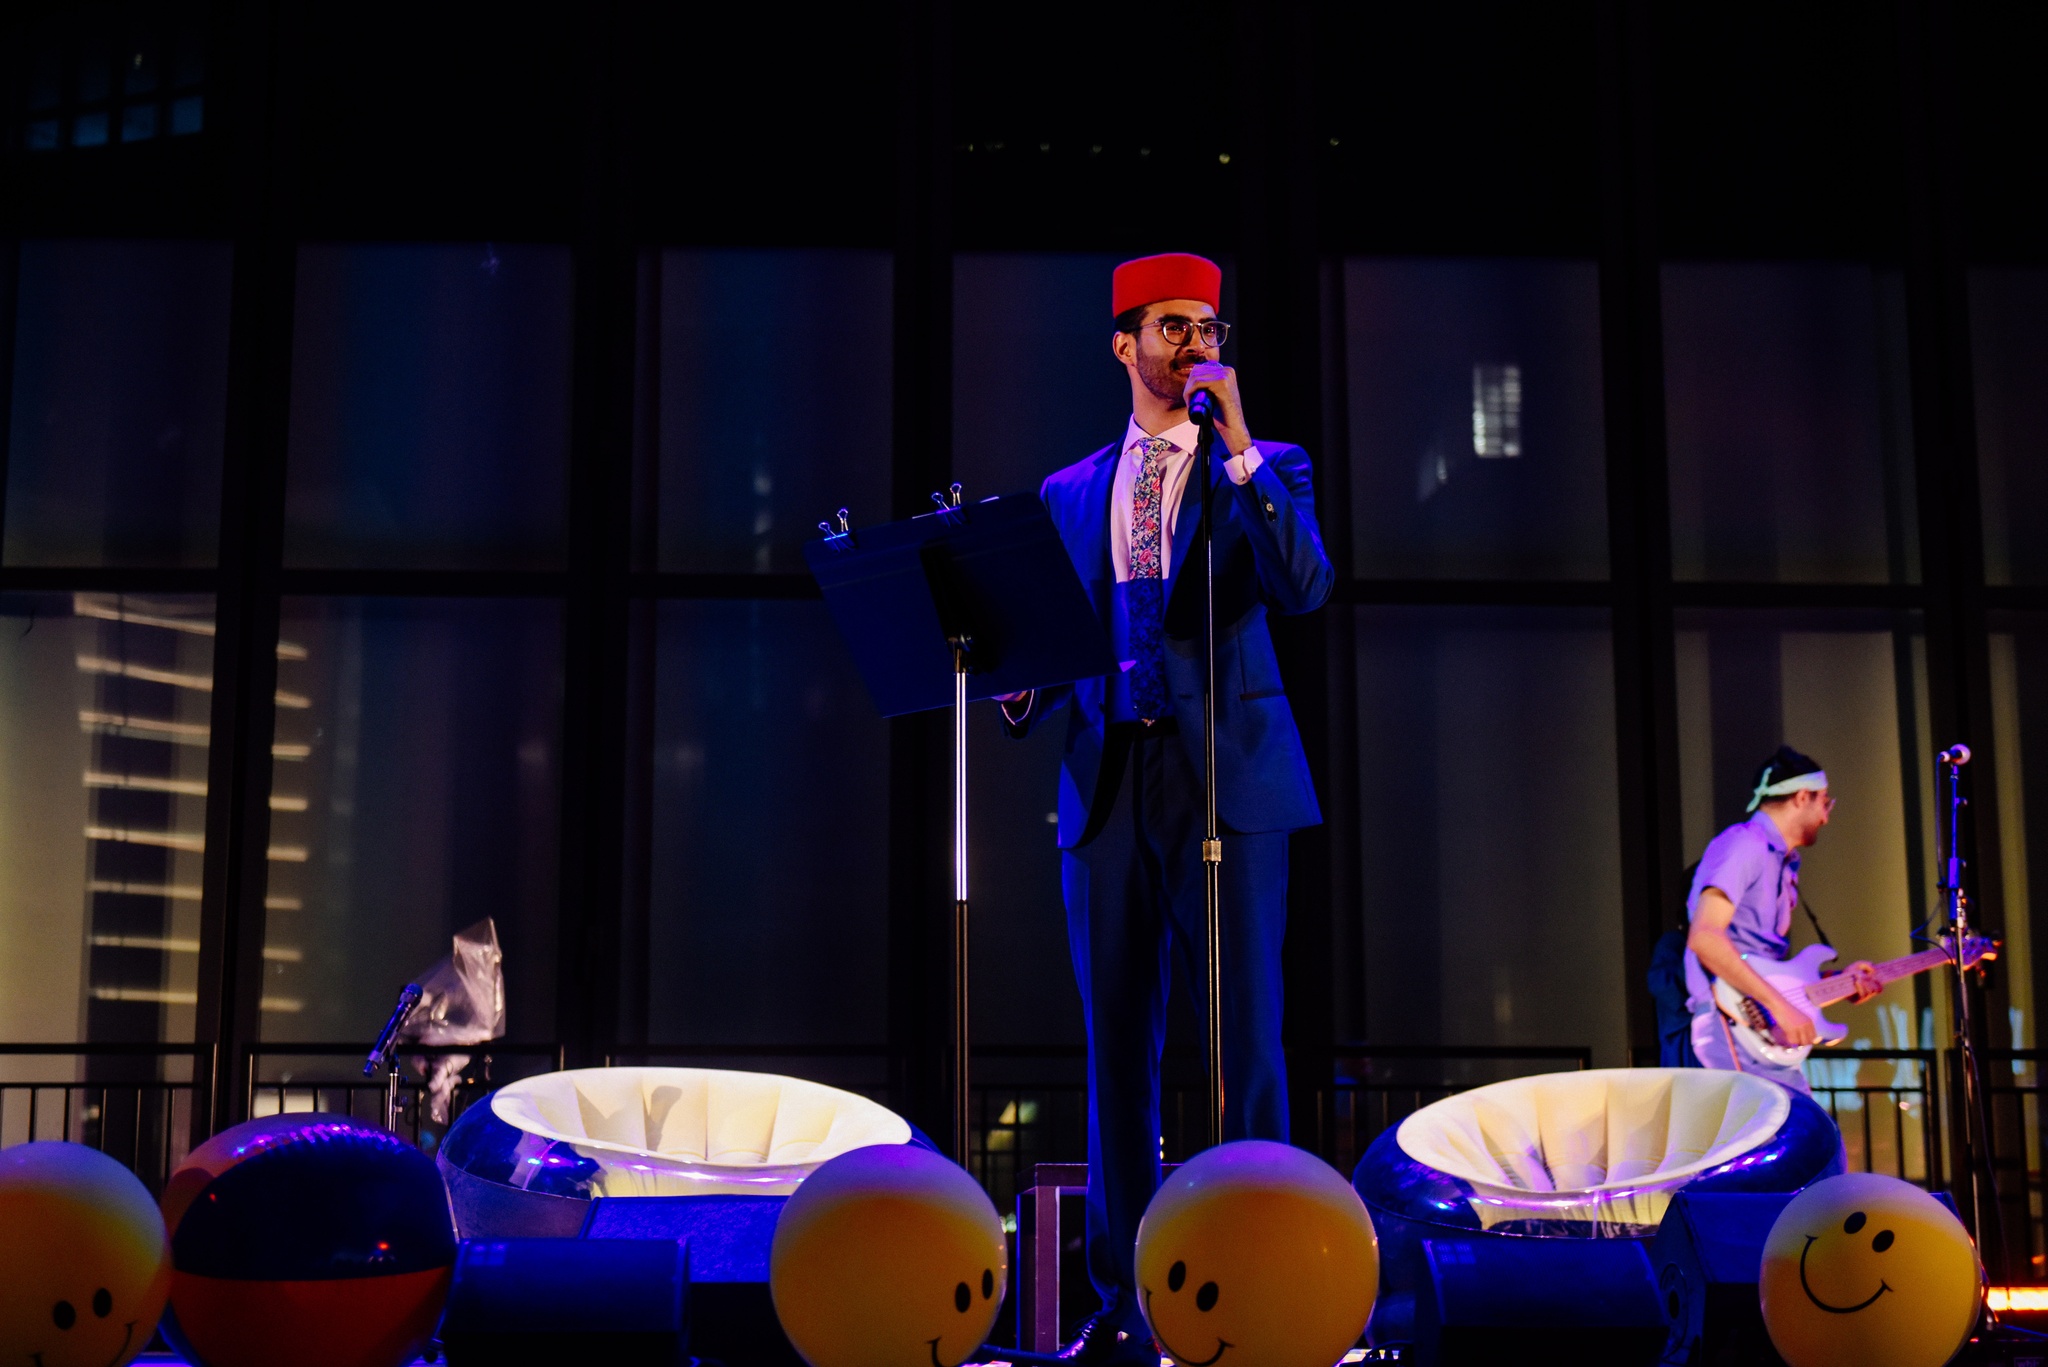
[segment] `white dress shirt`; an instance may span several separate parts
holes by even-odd
[[[1164,454],[1161,486],[1162,510],[1160,577],[1171,577],[1172,540],[1198,437],[1198,427],[1191,421],[1184,421],[1157,434],[1146,433],[1133,415],[1129,422],[1113,486],[1111,506],[1111,556],[1116,583],[1130,579],[1130,530],[1134,501],[1134,487],[1143,461],[1139,445],[1151,435],[1160,436],[1178,448]],[[1234,484],[1245,485],[1264,462],[1256,444],[1226,461],[1226,471]]]
[[[1136,448],[1150,435],[1162,436],[1177,449],[1164,454],[1161,486],[1162,508],[1160,567],[1162,579],[1171,575],[1172,540],[1199,433],[1193,421],[1184,421],[1157,434],[1147,434],[1133,416],[1129,421],[1112,489],[1111,510],[1111,554],[1115,581],[1121,583],[1130,579],[1130,533],[1134,487],[1143,458]],[[1234,484],[1245,485],[1264,462],[1255,443],[1225,462],[1226,472]],[[1015,702],[998,702],[1005,716],[1014,723],[1020,721],[1031,706],[1032,696],[1029,692]],[[1119,661],[1122,671],[1130,670],[1132,661]]]

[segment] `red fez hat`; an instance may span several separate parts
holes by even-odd
[[[1184,253],[1167,253],[1128,261],[1115,268],[1112,281],[1113,317],[1155,302],[1174,299],[1190,299],[1208,303],[1212,309],[1220,309],[1221,271],[1217,264],[1200,256]]]

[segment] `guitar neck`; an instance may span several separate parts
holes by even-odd
[[[1880,981],[1887,984],[1952,962],[1946,948],[1935,948],[1873,965],[1873,971]],[[1799,994],[1808,1004],[1818,1007],[1852,996],[1856,990],[1854,981],[1846,975],[1838,975],[1807,985]]]

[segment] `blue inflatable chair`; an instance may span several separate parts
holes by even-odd
[[[1563,1239],[1652,1237],[1677,1191],[1790,1193],[1845,1168],[1841,1138],[1831,1118],[1811,1099],[1749,1074],[1681,1068],[1570,1071],[1517,1079],[1468,1091],[1427,1106],[1376,1138],[1354,1172],[1353,1185],[1369,1208],[1381,1241],[1381,1290],[1368,1336],[1375,1345],[1408,1341],[1423,1273],[1420,1243],[1429,1238]]]

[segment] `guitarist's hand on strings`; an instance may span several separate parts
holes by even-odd
[[[1884,984],[1878,977],[1872,964],[1868,961],[1858,961],[1842,969],[1842,975],[1855,980],[1855,995],[1851,998],[1852,1004],[1861,1004],[1876,996],[1883,990]]]

